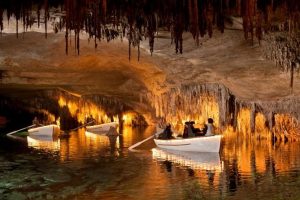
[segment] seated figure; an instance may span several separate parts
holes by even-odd
[[[205,136],[213,136],[214,135],[214,131],[213,120],[212,118],[208,118],[208,122],[206,126],[207,126],[207,130],[205,134]]]
[[[168,124],[163,132],[163,133],[160,134],[159,139],[171,139],[174,137],[172,135],[171,124]]]

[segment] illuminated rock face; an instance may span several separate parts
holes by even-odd
[[[300,111],[300,100],[296,98],[278,101],[246,101],[236,98],[227,88],[222,85],[214,84],[204,84],[202,85],[188,85],[173,89],[159,96],[151,96],[150,99],[153,99],[152,106],[156,112],[156,116],[163,118],[168,122],[174,125],[183,125],[185,121],[191,120],[200,125],[206,123],[208,118],[213,118],[215,122],[214,125],[222,132],[232,126],[236,132],[241,133],[245,136],[250,136],[253,134],[260,138],[272,139],[273,136],[283,141],[286,136],[286,139],[297,140],[297,134],[299,134],[300,128],[298,123],[300,116],[295,110]]]
[[[180,124],[184,124],[185,121],[191,120],[196,122],[202,124],[206,123],[209,117],[214,119],[217,127],[227,124],[229,121],[230,112],[233,112],[229,109],[230,99],[232,102],[232,97],[229,93],[228,89],[225,88],[216,84],[207,84],[205,85],[183,86],[180,88],[172,89],[171,91],[159,96],[155,96],[150,99],[156,99],[152,102],[152,106],[155,108],[157,117],[164,117],[167,122],[172,122],[173,125]]]

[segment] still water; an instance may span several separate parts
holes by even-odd
[[[86,132],[84,129],[71,133],[69,138],[42,139],[36,138],[27,138],[23,141],[13,141],[3,138],[0,141],[0,199],[119,199],[237,199],[300,199],[300,143],[282,143],[273,145],[266,141],[240,139],[234,135],[226,135],[222,141],[222,149],[220,154],[214,154],[169,152],[156,148],[152,140],[139,147],[140,152],[129,152],[127,147],[149,136],[155,132],[155,127],[150,127],[143,129],[139,128],[125,127],[121,136],[109,137]]]

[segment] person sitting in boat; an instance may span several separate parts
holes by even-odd
[[[190,121],[190,125],[191,129],[192,133],[191,131],[192,135],[191,134],[189,135],[190,137],[197,136],[203,136],[204,135],[202,131],[198,128],[195,128],[194,126],[195,122],[194,121]]]
[[[184,138],[188,138],[188,125],[189,124],[185,123],[184,129],[182,137]]]
[[[207,132],[208,127],[206,123],[201,131],[202,132],[202,136],[204,136]]]
[[[160,134],[159,139],[171,139],[174,137],[172,135],[171,124],[168,124],[162,134]]]
[[[35,116],[32,122],[33,126],[34,124],[36,128],[37,127],[39,126],[39,121],[37,117]]]
[[[213,136],[214,134],[214,129],[213,122],[214,122],[212,118],[208,118],[207,129],[205,136]]]
[[[192,121],[187,121],[186,123],[185,121],[185,126],[184,130],[183,137],[184,138],[194,137],[195,135],[193,131],[194,127],[193,126],[194,122]]]
[[[87,116],[86,123],[86,124],[93,125],[95,125],[95,120],[91,114],[88,118]]]

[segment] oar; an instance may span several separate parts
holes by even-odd
[[[5,134],[8,136],[23,130],[30,128],[35,126],[36,125],[32,125],[25,127],[21,129]]]
[[[86,126],[94,122],[95,120],[94,119],[93,121],[86,123],[76,128],[70,130],[73,131],[74,131]]]
[[[133,149],[145,142],[162,133],[160,132],[157,133],[145,139],[140,142],[137,143],[133,145],[128,148],[129,151],[137,151]]]

